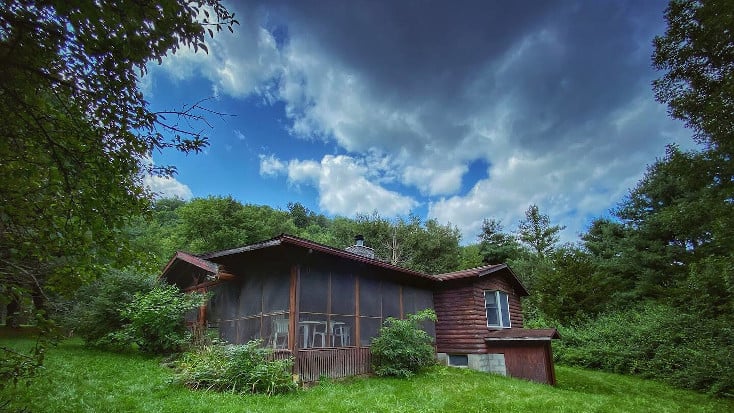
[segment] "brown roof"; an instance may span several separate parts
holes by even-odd
[[[489,332],[484,341],[510,341],[527,340],[531,341],[536,340],[543,340],[560,339],[560,336],[555,328],[545,329],[534,329],[512,328],[507,329],[495,330]]]
[[[505,264],[488,265],[454,272],[431,275],[401,267],[376,259],[363,256],[344,250],[335,248],[305,239],[286,234],[283,234],[268,240],[231,249],[216,251],[195,255],[183,252],[177,252],[164,269],[161,276],[162,279],[176,262],[183,261],[215,275],[222,271],[219,265],[209,260],[216,258],[283,245],[290,245],[321,252],[326,254],[372,265],[416,277],[441,282],[476,277],[480,277],[500,271],[505,271],[514,285],[518,294],[522,296],[530,295],[525,288],[509,267]]]
[[[171,259],[162,272],[164,275],[177,260],[183,261],[202,269],[212,274],[216,274],[218,270],[218,265],[209,261],[188,253],[180,251],[177,251]]]
[[[382,261],[360,255],[344,250],[335,248],[305,239],[286,234],[282,234],[275,238],[237,248],[200,254],[197,256],[202,259],[207,260],[241,253],[281,245],[291,245],[313,250],[331,255],[356,261],[403,273],[408,275],[433,280],[437,279],[433,276],[401,267]]]
[[[528,296],[529,294],[527,290],[514,273],[506,264],[491,264],[483,266],[453,272],[434,275],[435,278],[441,281],[447,281],[485,276],[500,271],[505,270],[516,289],[518,294],[522,296]]]

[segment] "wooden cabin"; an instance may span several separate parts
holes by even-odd
[[[392,265],[374,258],[374,252],[360,240],[346,250],[336,249],[304,239],[284,234],[272,239],[238,248],[196,255],[177,252],[164,269],[160,278],[186,291],[211,292],[212,297],[191,320],[216,330],[221,338],[232,343],[242,343],[258,338],[276,351],[276,356],[294,355],[295,361],[294,372],[305,382],[317,380],[321,376],[336,378],[368,373],[371,365],[369,344],[387,317],[401,318],[426,308],[436,309],[439,323],[426,323],[424,327],[435,340],[439,359],[451,364],[554,384],[553,367],[550,357],[550,338],[541,340],[536,330],[523,330],[519,298],[528,293],[507,266],[492,266],[441,275],[429,275]],[[492,290],[501,310],[489,311],[485,296]],[[488,327],[487,315],[500,317],[500,327]],[[523,358],[534,361],[532,366],[521,366]],[[485,366],[488,357],[495,361],[491,369]],[[535,371],[540,365],[537,360],[544,361],[542,374]],[[502,357],[505,371],[496,366]],[[532,331],[536,340],[523,337]]]
[[[436,346],[438,359],[445,364],[516,377],[554,385],[556,381],[552,355],[551,340],[560,338],[555,329],[524,329],[520,297],[529,296],[528,292],[508,266],[503,264],[479,267],[435,276],[439,281],[434,290],[434,307],[439,319],[436,325]]]

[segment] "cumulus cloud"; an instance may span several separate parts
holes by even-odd
[[[466,239],[472,240],[485,217],[501,218],[511,228],[530,203],[536,203],[556,221],[568,225],[569,239],[582,229],[587,215],[599,215],[618,201],[669,142],[686,138],[652,97],[649,84],[655,75],[650,68],[651,38],[664,30],[661,3],[629,1],[613,2],[506,2],[462,1],[454,3],[353,2],[255,2],[235,6],[238,15],[246,17],[235,36],[225,34],[214,39],[207,59],[182,51],[163,66],[174,78],[199,73],[209,78],[221,93],[234,97],[259,96],[266,102],[283,102],[290,132],[295,136],[332,142],[350,156],[326,155],[319,161],[293,159],[285,163],[274,155],[260,156],[261,176],[287,175],[290,183],[312,185],[319,190],[320,205],[327,212],[345,214],[376,209],[383,215],[405,214],[422,202],[429,204],[429,216],[460,226]],[[417,190],[424,198],[420,201],[388,188],[389,184]],[[483,174],[468,176],[470,163],[478,161],[489,166]]]
[[[368,167],[351,157],[341,155],[337,156],[325,155],[320,162],[308,160],[293,160],[288,163],[287,172],[289,182],[293,184],[308,183],[318,188],[320,199],[319,204],[322,209],[328,213],[348,216],[352,216],[358,213],[369,213],[376,211],[386,216],[406,215],[417,205],[417,201],[409,197],[387,189],[367,179]]]
[[[148,175],[143,178],[143,182],[152,192],[161,197],[177,197],[186,200],[192,199],[193,195],[191,189],[185,184],[171,177],[164,177],[152,175]]]

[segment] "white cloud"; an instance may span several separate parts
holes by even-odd
[[[260,175],[265,176],[276,176],[286,171],[286,165],[281,161],[273,155],[266,155],[263,154],[259,155],[260,163]]]
[[[287,175],[290,183],[317,187],[323,210],[344,215],[377,210],[384,215],[406,214],[420,202],[384,187],[390,183],[418,189],[429,204],[429,216],[459,226],[467,241],[473,241],[484,217],[502,218],[506,228],[514,228],[529,204],[535,203],[556,222],[567,224],[566,239],[572,239],[583,227],[587,216],[602,214],[624,195],[669,141],[686,139],[651,96],[649,52],[639,49],[665,24],[660,16],[664,6],[650,4],[629,8],[591,2],[574,6],[537,4],[534,8],[487,2],[482,12],[459,7],[423,7],[418,20],[416,10],[401,2],[363,5],[357,14],[349,8],[335,8],[327,14],[316,5],[295,2],[282,6],[258,5],[236,12],[245,18],[234,37],[225,32],[210,42],[210,56],[183,50],[164,62],[163,69],[176,79],[202,73],[219,92],[236,98],[257,95],[267,102],[283,102],[292,135],[331,141],[350,156],[325,155],[321,160],[280,160],[275,154],[259,156],[261,176]],[[469,164],[476,161],[489,166],[484,176],[468,176]],[[280,25],[287,28],[282,40],[266,28]],[[470,191],[461,194],[462,182],[469,179]]]
[[[143,183],[153,192],[162,197],[177,197],[186,200],[192,199],[193,195],[191,189],[185,184],[179,181],[174,178],[151,175],[143,176]]]
[[[288,181],[295,184],[304,183],[314,185],[319,191],[319,205],[326,212],[347,216],[352,216],[358,213],[369,213],[377,211],[384,216],[407,215],[418,203],[411,198],[386,189],[366,179],[368,168],[350,156],[341,156],[325,155],[321,162],[293,160],[288,163]]]

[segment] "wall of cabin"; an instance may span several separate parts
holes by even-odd
[[[484,304],[484,290],[499,290],[508,293],[511,328],[522,328],[523,322],[520,298],[516,293],[512,284],[504,276],[488,276],[483,278],[473,278],[453,281],[434,292],[434,303],[438,318],[436,325],[436,343],[437,351],[441,353],[457,353],[461,354],[482,353],[487,353],[487,349],[484,339],[490,329],[487,325],[487,321]]]

